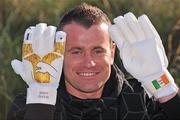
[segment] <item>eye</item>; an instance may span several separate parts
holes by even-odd
[[[95,54],[99,54],[104,53],[104,50],[101,48],[97,48],[95,49],[94,50]]]
[[[78,55],[82,53],[82,51],[80,50],[75,50],[71,51],[71,55],[72,54]]]

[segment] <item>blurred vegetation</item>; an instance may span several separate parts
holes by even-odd
[[[63,15],[65,11],[82,2],[86,2],[97,6],[107,13],[111,20],[115,17],[131,11],[137,16],[143,14],[147,14],[162,38],[169,61],[169,69],[178,84],[180,85],[180,0],[0,0],[0,107],[0,120],[6,119],[6,115],[15,96],[20,92],[24,91],[26,85],[20,77],[14,73],[12,69],[10,64],[12,59],[16,58],[21,60],[21,46],[24,32],[27,27],[34,25],[40,22],[45,22],[52,25],[57,25],[61,16]]]

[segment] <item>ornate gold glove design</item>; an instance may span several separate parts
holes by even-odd
[[[57,42],[55,44],[55,50],[52,52],[47,54],[42,57],[34,53],[32,49],[32,44],[23,44],[22,53],[22,55],[23,59],[28,61],[31,62],[31,63],[33,67],[33,75],[32,75],[37,82],[42,83],[49,83],[50,81],[50,74],[47,72],[43,73],[43,72],[36,71],[42,69],[36,66],[39,62],[43,62],[49,65],[56,59],[59,59],[57,58],[62,57],[64,50],[64,41],[63,43]]]

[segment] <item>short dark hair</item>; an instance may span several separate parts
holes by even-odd
[[[78,24],[82,25],[87,28],[88,28],[95,24],[99,24],[103,22],[107,23],[109,26],[111,23],[111,22],[105,13],[100,9],[94,6],[86,4],[87,3],[83,3],[75,7],[65,14],[60,21],[58,26],[58,30],[62,30],[64,26],[73,22],[77,23]]]

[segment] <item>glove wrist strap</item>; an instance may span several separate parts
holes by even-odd
[[[173,78],[169,72],[167,71],[169,70],[165,70],[163,74],[159,77],[156,78],[158,79],[151,80],[145,81],[147,82],[142,83],[143,88],[145,89],[148,94],[149,97],[152,97],[153,96],[158,99],[159,98],[170,95],[171,94],[174,92],[177,92],[178,87],[176,85]]]
[[[57,90],[53,88],[49,87],[45,87],[39,86],[41,87],[29,87],[27,90],[27,97],[26,104],[32,104],[39,103],[46,104],[55,105],[56,101],[57,94]]]

